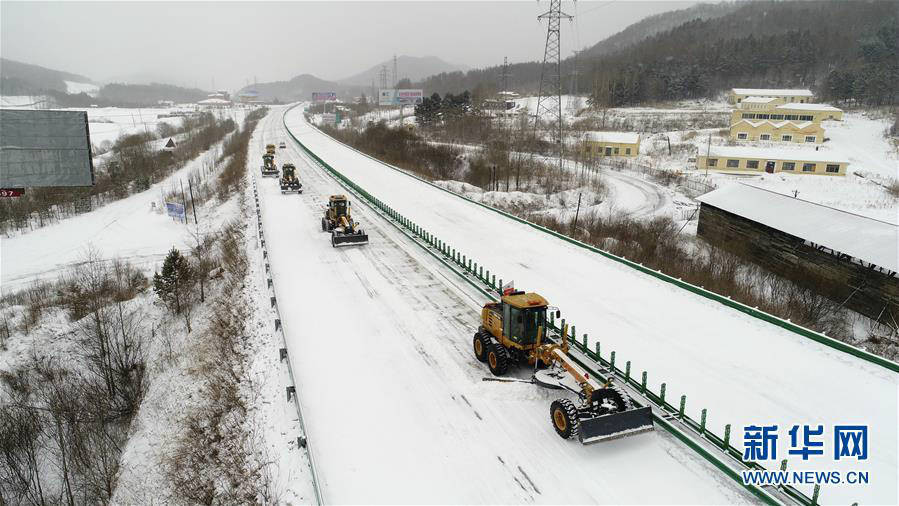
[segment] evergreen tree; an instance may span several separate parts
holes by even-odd
[[[163,262],[162,273],[156,272],[153,279],[154,291],[157,295],[169,308],[175,314],[180,314],[189,302],[189,297],[193,282],[193,272],[188,258],[182,255],[174,246]]]

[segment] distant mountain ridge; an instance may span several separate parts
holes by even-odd
[[[4,58],[0,58],[0,78],[2,78],[2,85],[0,85],[0,92],[4,95],[36,95],[49,90],[67,93],[66,81],[94,84],[90,78],[77,74],[57,70]]]
[[[579,56],[578,88],[591,94],[596,105],[617,106],[706,97],[712,97],[732,86],[811,88],[825,98],[844,100],[860,99],[872,104],[892,104],[898,95],[895,82],[899,81],[898,49],[899,15],[895,1],[869,0],[840,1],[759,0],[750,2],[727,2],[719,4],[702,4],[686,9],[651,16],[592,46]],[[444,72],[414,83],[428,92],[457,93],[468,89],[477,97],[489,96],[497,90],[501,69],[497,66],[463,72]],[[513,90],[529,94],[537,94],[542,63],[534,61],[511,65]],[[569,90],[572,83],[573,58],[562,61],[562,90]]]
[[[444,72],[464,71],[469,68],[464,65],[449,63],[436,56],[426,56],[420,57],[404,55],[397,57],[397,80],[406,79],[413,81],[418,81],[432,75]],[[386,66],[391,84],[393,80],[393,59],[391,59],[373,66],[364,71],[346,78],[336,81],[341,84],[364,86],[370,86],[373,81],[377,87],[380,83],[381,68]]]
[[[312,92],[322,92],[333,91],[344,98],[350,93],[350,87],[333,82],[324,80],[310,74],[302,74],[285,81],[279,81],[259,83],[241,88],[237,93],[239,94],[249,90],[255,90],[260,100],[269,101],[278,100],[284,102],[289,102],[301,100],[310,100]]]

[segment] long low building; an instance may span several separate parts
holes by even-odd
[[[820,125],[810,121],[800,122],[787,121],[755,120],[742,119],[730,126],[730,139],[737,141],[768,141],[802,143],[822,143],[824,138],[824,130]]]
[[[733,105],[739,104],[748,97],[757,97],[776,98],[781,99],[785,102],[810,103],[814,101],[814,95],[809,89],[762,89],[740,88],[732,88],[728,94],[728,101]]]
[[[638,133],[630,132],[617,132],[596,131],[587,133],[581,147],[581,149],[585,156],[598,157],[611,156],[636,157],[639,153],[640,137]]]
[[[887,322],[899,317],[899,284],[895,275],[899,267],[899,226],[745,184],[733,184],[710,192],[698,198],[701,203],[697,235],[707,241],[753,262],[871,318]]]
[[[756,120],[791,121],[810,121],[818,123],[824,120],[842,120],[843,111],[836,107],[825,104],[793,103],[787,103],[763,109],[745,109],[741,108],[732,110],[731,125],[742,119]]]
[[[726,173],[743,174],[776,173],[776,172],[838,176],[845,176],[849,163],[843,156],[828,152],[808,149],[766,148],[743,146],[711,146],[704,154],[702,148],[697,159],[697,170],[713,170]]]

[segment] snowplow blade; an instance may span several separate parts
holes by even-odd
[[[357,233],[343,234],[335,232],[332,233],[332,246],[337,247],[351,245],[360,245],[369,243],[367,234],[360,231]]]
[[[630,436],[654,430],[651,408],[649,406],[600,416],[582,415],[579,421],[580,428],[578,437],[582,444],[588,444]]]

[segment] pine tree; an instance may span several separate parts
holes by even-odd
[[[163,262],[162,273],[156,272],[153,277],[154,291],[174,314],[181,314],[183,308],[188,301],[193,279],[193,272],[187,257],[183,256],[174,246]]]

